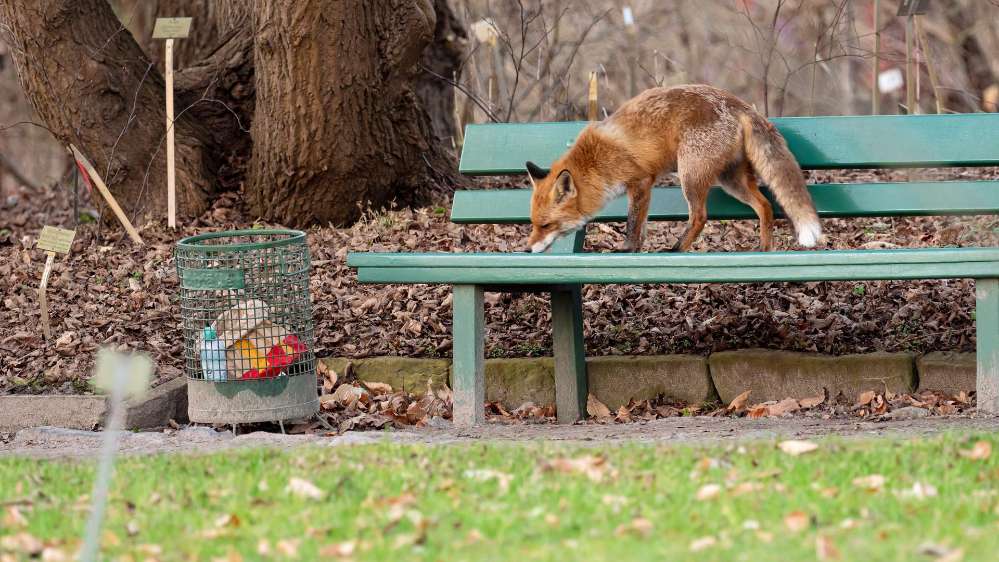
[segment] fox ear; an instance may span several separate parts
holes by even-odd
[[[556,203],[560,203],[569,198],[575,196],[576,192],[573,180],[569,171],[564,169],[555,180],[553,188]]]
[[[529,177],[533,184],[535,180],[539,180],[545,178],[548,174],[548,172],[542,169],[531,161],[527,161],[525,164]]]

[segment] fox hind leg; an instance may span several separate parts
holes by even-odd
[[[681,174],[681,187],[688,206],[688,223],[684,232],[673,248],[673,251],[685,252],[689,250],[700,234],[707,221],[706,201],[708,192],[711,186],[712,181],[701,176],[685,176]]]
[[[773,226],[774,220],[772,206],[759,189],[755,174],[750,164],[744,161],[740,164],[732,167],[723,172],[719,178],[719,182],[722,188],[730,195],[741,202],[752,208],[759,218],[760,224],[760,250],[765,251],[773,251]]]

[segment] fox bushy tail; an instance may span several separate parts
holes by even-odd
[[[765,182],[792,223],[797,233],[799,243],[805,247],[812,247],[824,240],[819,219],[810,195],[807,189],[802,171],[788,148],[784,139],[768,120],[758,115],[743,114],[741,118],[744,137],[745,151],[753,168]]]

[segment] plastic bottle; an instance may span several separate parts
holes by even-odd
[[[202,335],[201,360],[201,366],[205,380],[214,381],[225,381],[227,378],[227,369],[224,343],[218,339],[215,330],[210,326],[204,328]]]

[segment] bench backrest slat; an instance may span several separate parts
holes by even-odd
[[[821,184],[808,186],[820,216],[825,218],[867,216],[927,216],[999,214],[999,181],[956,181],[950,182],[873,183],[863,184]],[[451,216],[452,222],[474,224],[529,223],[529,208],[531,193],[530,189],[503,189],[499,190],[462,190],[455,193]],[[649,219],[663,221],[686,220],[688,209],[680,189],[675,187],[660,187],[653,190]],[[719,189],[712,189],[707,206],[710,219],[755,219],[756,215],[750,208],[735,200]],[[622,197],[608,204],[593,220],[603,222],[617,222],[626,220],[627,209],[626,198]],[[779,207],[775,204],[775,214],[781,215]]]
[[[999,113],[986,114],[963,114],[896,116],[850,116],[777,118],[771,119],[788,141],[789,146],[802,167],[806,169],[937,167],[954,166],[999,166]],[[550,122],[546,123],[467,125],[459,170],[466,175],[524,174],[524,162],[530,159],[544,168],[567,150],[587,122]]]

